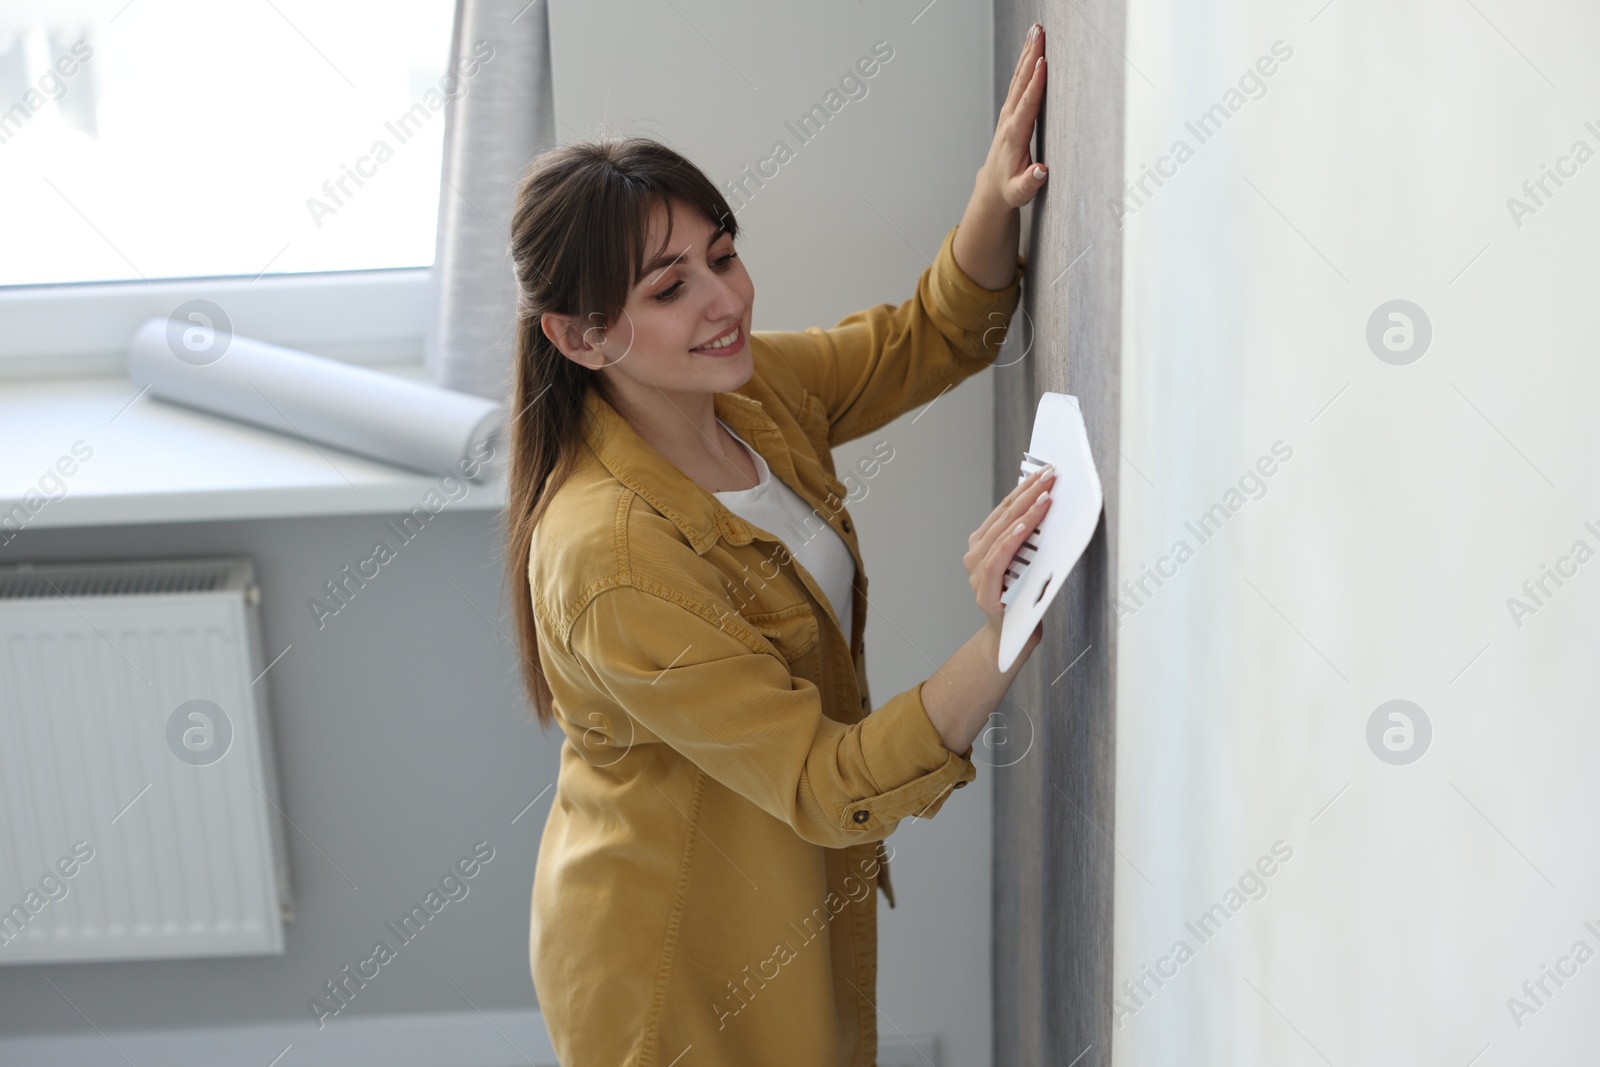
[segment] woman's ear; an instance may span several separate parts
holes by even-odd
[[[568,358],[590,370],[597,370],[605,365],[605,356],[586,340],[587,332],[575,317],[546,311],[541,316],[540,323],[542,331],[552,344]]]

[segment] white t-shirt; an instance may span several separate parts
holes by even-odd
[[[847,641],[851,634],[855,569],[854,559],[844,541],[821,516],[781,480],[772,477],[763,457],[746,443],[721,419],[719,423],[743,445],[757,467],[760,482],[752,489],[717,492],[712,494],[731,511],[758,527],[780,538],[790,553],[812,576],[827,596]]]

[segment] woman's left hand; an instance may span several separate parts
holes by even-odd
[[[1039,526],[1050,506],[1049,493],[1057,477],[1052,464],[1032,472],[1011,489],[968,540],[968,549],[962,558],[978,605],[987,618],[991,635],[997,643],[1003,631],[1005,606],[1001,602],[1005,576],[1014,558],[1032,530]]]
[[[986,159],[979,172],[978,185],[1007,207],[1018,208],[1033,201],[1048,176],[1047,168],[1032,161],[1031,146],[1036,120],[1045,89],[1047,64],[1044,59],[1044,32],[1042,26],[1035,24],[1024,46],[998,119],[996,132]]]

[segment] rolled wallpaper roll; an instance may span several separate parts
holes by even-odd
[[[426,473],[452,473],[475,479],[499,465],[501,405],[489,400],[233,334],[201,314],[149,319],[137,330],[128,354],[128,377],[160,398]]]

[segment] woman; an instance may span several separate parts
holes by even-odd
[[[905,816],[933,817],[953,790],[975,778],[971,743],[1042,635],[1038,629],[1009,673],[996,671],[1003,571],[1048,506],[1048,471],[1016,488],[971,537],[964,562],[987,623],[926,682],[871,708],[862,649],[868,587],[830,449],[875,430],[991,363],[1020,295],[1019,212],[1045,181],[1027,153],[1045,80],[1041,28],[1033,27],[968,206],[907,303],[859,311],[828,330],[750,333],[754,287],[733,249],[739,225],[713,184],[683,157],[649,140],[567,145],[535,160],[519,187],[511,243],[520,295],[509,509],[509,564],[527,688],[542,721],[565,732],[557,786],[541,843],[532,900],[530,956],[535,989],[560,1062],[575,1067],[876,1063],[876,886],[894,906],[882,842]]]

